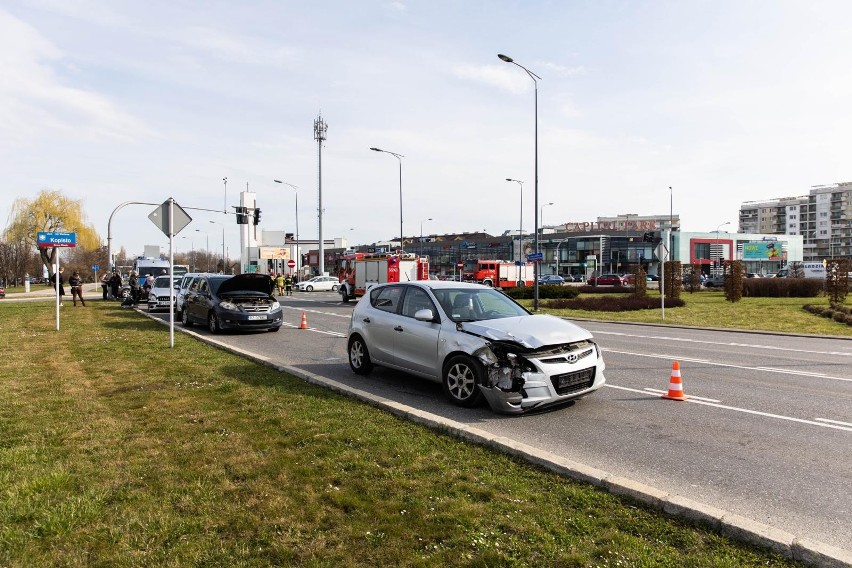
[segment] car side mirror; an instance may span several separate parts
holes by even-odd
[[[434,315],[431,309],[422,309],[415,312],[414,316],[415,320],[419,321],[428,322],[434,322]]]

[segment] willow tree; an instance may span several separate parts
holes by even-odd
[[[77,246],[89,249],[96,249],[102,240],[92,225],[88,224],[83,210],[81,201],[70,199],[57,190],[43,190],[33,199],[19,198],[15,200],[10,211],[8,223],[3,235],[4,241],[11,243],[21,243],[38,250],[42,262],[49,272],[56,260],[57,248],[38,248],[37,237],[38,232],[75,232]]]

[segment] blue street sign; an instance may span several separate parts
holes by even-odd
[[[37,232],[37,244],[39,248],[66,247],[76,247],[76,233],[70,232]]]
[[[539,262],[543,260],[543,253],[539,252],[538,253],[534,253],[527,255],[527,260],[531,262]]]
[[[92,264],[92,270],[95,271],[99,270],[99,266],[98,264],[94,264],[93,266]]]

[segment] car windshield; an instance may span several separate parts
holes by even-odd
[[[158,276],[155,280],[153,287],[158,288],[169,288],[170,276]]]
[[[493,289],[432,289],[433,293],[450,319],[457,322],[466,321],[476,321],[530,315],[527,310],[502,293]]]
[[[212,293],[216,294],[219,288],[223,282],[231,278],[231,276],[225,275],[220,276],[212,276],[208,278],[209,283],[210,287]]]

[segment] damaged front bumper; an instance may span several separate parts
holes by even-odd
[[[523,348],[514,343],[505,341],[491,341],[473,353],[483,366],[486,373],[478,387],[494,411],[509,414],[517,414],[583,397],[602,387],[605,382],[603,371],[605,367],[599,347],[593,341],[585,340],[533,350]]]

